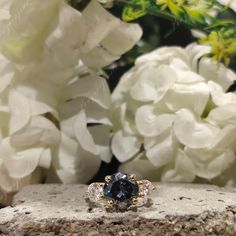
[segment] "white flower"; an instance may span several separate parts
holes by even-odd
[[[94,0],[81,13],[71,7],[61,0],[50,0],[46,1],[36,0],[0,0],[0,73],[1,77],[0,85],[0,190],[4,197],[0,198],[0,202],[6,202],[8,194],[14,193],[26,184],[40,182],[46,173],[48,181],[58,181],[67,183],[86,182],[96,173],[102,160],[109,163],[111,156],[109,145],[110,128],[111,123],[108,117],[108,113],[111,103],[110,93],[105,79],[96,74],[96,70],[111,63],[132,47],[141,37],[142,31],[138,25],[123,23],[105,10]],[[89,123],[100,124],[99,126],[87,127]]]
[[[218,0],[218,2],[224,5],[228,6],[235,11],[236,11],[236,0]]]
[[[200,178],[210,181],[217,181],[222,184],[235,183],[236,179],[233,172],[228,173],[231,167],[236,165],[235,149],[236,139],[236,93],[225,93],[229,87],[236,79],[236,75],[222,64],[216,63],[203,55],[209,53],[210,47],[193,44],[186,48],[172,47],[164,47],[142,56],[137,59],[134,67],[122,77],[112,96],[113,103],[112,108],[114,128],[114,135],[112,141],[112,151],[119,161],[124,162],[120,167],[123,171],[136,173],[139,177],[150,178],[150,173],[152,180],[189,182],[196,181]],[[227,178],[221,178],[227,174]]]

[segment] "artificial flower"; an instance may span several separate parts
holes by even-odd
[[[17,191],[26,184],[39,182],[43,180],[67,183],[81,182],[85,183],[96,173],[102,160],[109,162],[111,157],[109,146],[109,135],[111,123],[107,115],[111,102],[110,93],[105,79],[97,74],[97,70],[111,63],[132,47],[141,37],[142,31],[138,25],[124,23],[110,14],[94,0],[81,12],[74,9],[61,0],[51,0],[43,2],[39,0],[13,0],[7,1],[1,0],[0,23],[1,27],[0,38],[0,121],[0,190],[3,197],[0,202],[9,202],[8,196]],[[88,123],[101,125],[91,127],[87,127]],[[104,134],[104,138],[100,140],[98,133]]]
[[[223,184],[234,184],[236,180],[231,166],[236,166],[235,146],[236,142],[236,124],[235,120],[236,94],[232,92],[225,93],[236,79],[236,74],[222,64],[213,61],[207,57],[211,49],[207,46],[192,44],[185,48],[175,47],[163,47],[138,58],[133,68],[122,77],[112,96],[112,107],[114,134],[112,141],[112,151],[119,161],[122,162],[120,170],[130,173],[134,173],[141,178],[150,178],[157,181],[180,182],[195,182],[200,180]]]

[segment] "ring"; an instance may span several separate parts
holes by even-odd
[[[135,175],[130,175],[123,173],[119,172],[112,175],[106,176],[104,183],[91,183],[88,187],[86,194],[86,200],[89,204],[91,208],[97,206],[105,208],[108,211],[117,211],[134,210],[138,207],[144,206],[149,207],[152,205],[152,201],[150,198],[151,193],[155,188],[150,181],[146,180],[141,180],[137,181]]]

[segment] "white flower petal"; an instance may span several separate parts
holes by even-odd
[[[81,183],[87,183],[96,173],[99,169],[101,163],[101,159],[97,156],[91,155],[91,153],[84,150],[78,143],[72,139],[68,138],[66,135],[62,134],[61,144],[58,153],[58,159],[59,163],[56,166],[56,172],[59,178],[64,184]],[[54,177],[56,176],[51,176]]]
[[[119,132],[115,133],[112,139],[111,147],[113,153],[120,162],[124,162],[130,159],[135,155],[137,154],[141,147],[141,144],[137,137],[124,134],[122,131],[117,131]]]
[[[121,56],[114,55],[110,52],[101,46],[103,45],[98,45],[92,50],[81,56],[81,59],[85,65],[86,64],[89,67],[93,69],[98,69],[106,66],[110,64],[114,61],[119,59],[120,57]]]
[[[208,55],[211,51],[211,47],[206,45],[199,45],[195,43],[192,43],[186,47],[186,52],[187,52],[191,62],[191,67],[194,71],[198,72],[199,68],[200,62],[205,55]]]
[[[174,168],[170,166],[167,167],[162,173],[161,180],[165,182],[192,182],[195,178],[195,168],[192,162],[184,152],[180,149],[178,149]]]
[[[174,69],[177,75],[177,83],[188,84],[198,83],[203,82],[205,81],[204,77],[203,77],[196,73],[188,69],[189,70],[184,69],[176,68],[176,66],[172,64],[171,65],[170,67]]]
[[[114,17],[99,4],[96,0],[92,0],[89,4],[85,9],[82,14],[86,22],[88,31],[88,38],[84,46],[84,52],[87,52],[86,53],[98,45],[112,30],[120,24],[120,20],[119,19]]]
[[[139,77],[137,81],[130,90],[130,94],[133,99],[146,102],[147,101],[153,101],[157,102],[161,100],[169,89],[173,86],[176,79],[177,78],[174,70],[171,69],[166,66],[160,66],[159,68],[151,67],[144,67],[142,72],[141,70]]]
[[[40,157],[44,149],[40,147],[38,148],[31,148],[24,151],[21,151],[16,153],[14,149],[12,149],[8,140],[5,140],[0,146],[0,154],[1,158],[4,158],[4,164],[8,172],[10,177],[18,179],[28,176],[33,173],[37,167],[40,159]]]
[[[236,74],[231,70],[226,67],[222,64],[217,62],[215,62],[210,58],[203,58],[199,63],[199,74],[205,78],[205,79],[210,81],[211,80],[216,82],[221,85],[224,91],[226,91],[229,87],[236,79]]]
[[[78,63],[79,57],[80,52],[83,45],[87,38],[87,34],[86,23],[81,13],[67,4],[63,2],[59,13],[57,26],[54,30],[49,36],[46,41],[46,44],[49,51],[48,59],[51,60],[51,64],[45,59],[43,66],[45,67],[44,70],[49,66],[53,68],[51,70],[54,74],[53,70],[57,70],[64,74],[67,68],[73,69]],[[48,63],[48,65],[45,64]],[[58,83],[58,77],[57,80]]]
[[[10,84],[11,83],[14,76],[14,72],[10,72],[3,75],[0,75],[1,79],[0,80],[0,93],[2,93]]]
[[[30,120],[30,108],[28,99],[18,92],[13,90],[12,90],[9,95],[9,104],[11,115],[12,113],[10,120],[10,134],[12,134],[16,132],[25,127]]]
[[[185,108],[190,110],[194,112],[195,114],[200,115],[202,114],[207,104],[209,97],[209,90],[208,86],[204,83],[195,83],[193,84],[175,84],[173,88],[168,91],[163,101],[166,105],[171,111],[175,112],[181,109],[181,108]]]
[[[0,38],[1,50],[7,57],[14,61],[22,63],[28,63],[37,60],[41,54],[43,48],[43,44],[45,39],[50,31],[51,31],[52,27],[55,22],[60,5],[63,1],[54,0],[46,1],[42,3],[40,0],[29,1],[25,0],[20,0],[18,1],[14,1],[11,7],[11,19],[5,22],[5,27],[1,29],[3,33],[0,34],[1,36]],[[21,20],[11,20],[14,19],[20,19]],[[44,16],[43,18],[40,16]],[[39,21],[39,17],[41,20]]]
[[[84,110],[81,110],[77,117],[73,126],[75,135],[82,148],[88,152],[89,152],[95,155],[99,155],[99,151],[97,150],[96,145],[92,136],[89,132],[87,126],[86,115]]]
[[[119,170],[125,173],[132,173],[136,175],[137,179],[147,179],[151,181],[156,181],[160,180],[160,176],[161,172],[157,167],[153,166],[149,160],[147,159],[143,153],[142,153],[130,161],[123,163],[120,165]]]
[[[165,137],[161,137],[161,139],[156,138],[154,146],[150,148],[146,149],[146,155],[147,157],[154,166],[161,167],[167,164],[173,160],[174,159],[177,146],[177,143],[175,139],[172,134],[168,133]]]
[[[134,69],[131,69],[131,70],[125,73],[114,90],[112,94],[112,100],[115,105],[119,106],[122,102],[123,104],[124,94],[129,92],[129,89],[134,85],[132,84],[136,81],[136,77],[132,74],[135,73]]]
[[[88,98],[97,103],[102,107],[108,109],[106,108],[110,108],[111,102],[110,91],[108,86],[106,80],[102,78],[95,75],[93,76],[87,76],[83,78],[82,78],[68,86],[68,87],[65,94],[65,99],[66,101],[77,97],[84,97]]]
[[[153,137],[158,135],[165,131],[168,128],[172,126],[174,119],[174,115],[170,114],[161,114],[155,113],[155,109],[154,106],[148,105],[144,106],[142,106],[137,110],[135,118],[136,127],[140,134],[146,137]]]
[[[141,37],[142,35],[142,31],[141,27],[137,24],[129,24],[122,22],[121,22],[118,27],[109,34],[101,43],[103,47],[114,55],[118,55],[119,56],[126,52],[130,50]]]
[[[60,109],[60,114],[61,120],[64,120],[77,115],[80,110],[85,109],[87,119],[87,123],[99,123],[108,125],[112,125],[110,120],[109,117],[109,110],[103,108],[96,103],[91,100],[87,98],[77,98],[64,103],[63,105]]]
[[[209,81],[208,84],[212,98],[212,102],[213,101],[215,105],[220,106],[226,105],[232,103],[236,104],[236,95],[233,93],[226,93],[221,86],[213,81]]]
[[[209,151],[204,149],[200,150],[196,149],[186,149],[186,151],[185,151],[187,154],[191,159],[194,164],[196,172],[196,175],[203,178],[210,179],[214,178],[219,175],[225,170],[230,167],[230,166],[235,160],[235,155],[233,151],[229,149],[224,150],[226,151],[221,152],[213,151]]]
[[[179,47],[161,47],[151,52],[141,56],[138,58],[137,58],[135,63],[136,65],[140,65],[146,63],[155,62],[157,65],[160,64],[168,65],[172,63],[173,59],[178,58],[182,59],[187,65],[189,64],[189,60],[188,56],[186,52],[183,48]]]
[[[7,194],[18,190],[17,185],[17,180],[11,178],[8,173],[5,167],[0,167],[0,193],[3,198],[0,199],[0,203],[5,203],[3,202],[7,201]]]
[[[217,107],[215,109],[211,110],[207,118],[205,119],[210,123],[217,125],[223,126],[229,124],[236,124],[236,105],[234,104],[228,104],[223,106]]]
[[[219,133],[219,129],[215,126],[202,122],[198,122],[191,111],[184,109],[182,109],[176,113],[176,118],[174,122],[174,131],[176,136],[181,143],[189,147],[194,148],[198,148],[209,147],[212,143],[215,138]]]
[[[50,148],[46,148],[43,152],[40,158],[39,163],[39,167],[46,168],[44,169],[49,169],[51,165],[52,157],[52,152]]]
[[[98,126],[93,126],[88,128],[88,129],[92,136],[95,142],[97,150],[99,151],[99,153],[101,160],[108,163],[111,161],[112,155],[110,147],[110,135],[111,131],[109,126],[101,125],[96,125]]]
[[[215,150],[213,149],[220,150],[224,150],[229,147],[230,147],[235,150],[236,150],[236,145],[235,147],[236,141],[236,126],[234,125],[228,124],[230,125],[225,126],[219,133],[215,138],[215,139],[212,144],[210,148],[210,149]]]
[[[59,144],[60,138],[60,133],[54,124],[50,121],[44,117],[38,116],[32,118],[29,124],[23,129],[19,132],[15,133],[11,138],[11,143],[16,147],[25,147],[39,144],[55,146]]]
[[[30,100],[29,103],[31,114],[32,116],[43,115],[50,113],[55,118],[59,119],[57,111],[51,107],[44,103],[39,102],[32,100]]]

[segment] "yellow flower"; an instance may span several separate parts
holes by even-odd
[[[184,4],[185,0],[156,0],[156,4],[161,6],[161,10],[165,10],[167,7],[174,15],[179,16],[184,12],[181,6]]]
[[[231,56],[236,54],[236,39],[235,37],[231,37],[229,36],[235,32],[231,32],[231,30],[222,30],[220,31],[215,31],[211,32],[208,36],[200,40],[201,43],[204,44],[210,45],[212,48],[212,58],[217,61],[223,61],[226,65],[229,64]]]

